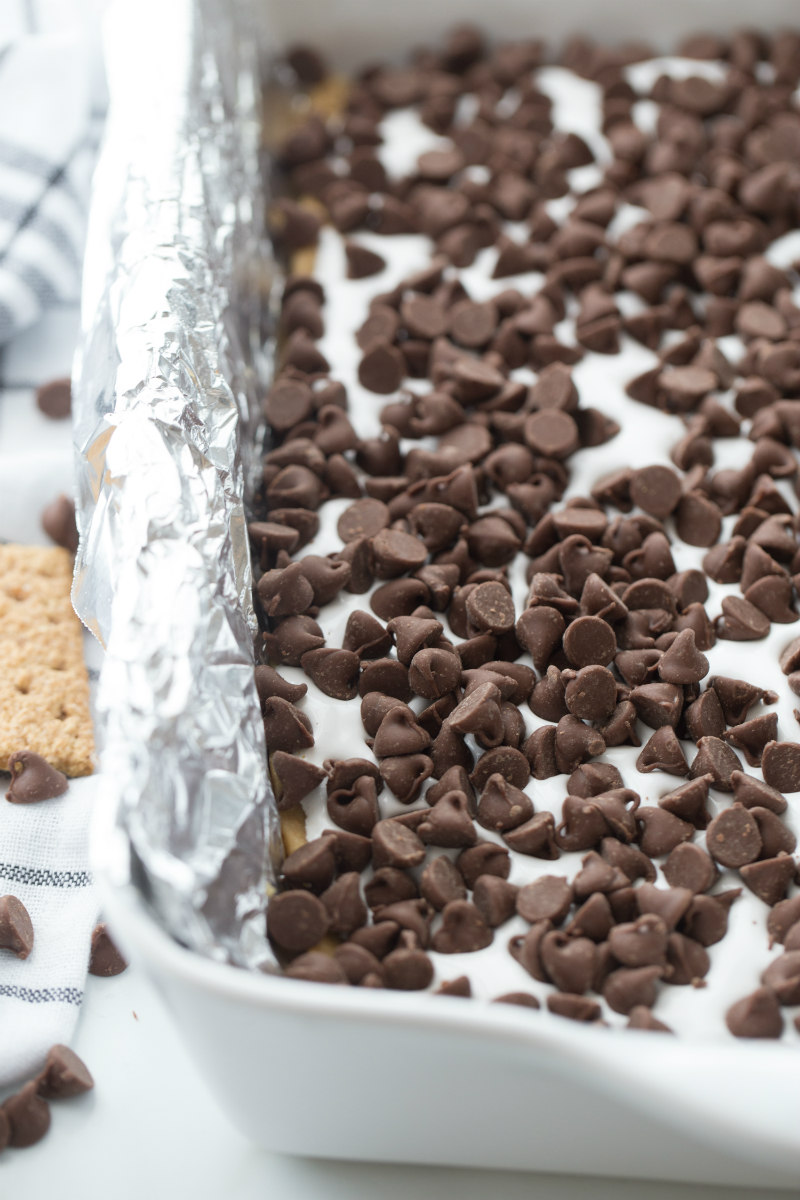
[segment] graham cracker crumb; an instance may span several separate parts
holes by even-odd
[[[44,548],[7,544],[0,547],[0,768],[4,767],[11,754],[24,748],[36,752],[69,777],[91,774],[94,768],[94,738],[89,706],[89,683],[83,659],[82,627],[71,605],[72,556],[61,547]]]

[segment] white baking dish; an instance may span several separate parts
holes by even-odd
[[[449,998],[332,988],[252,974],[210,962],[179,947],[155,924],[128,878],[128,844],[102,805],[94,835],[94,859],[107,914],[127,953],[151,974],[175,1014],[177,1024],[224,1110],[245,1134],[266,1148],[304,1155],[513,1168],[796,1188],[800,1177],[800,1095],[797,1058],[787,1046],[723,1041],[713,1043],[583,1027],[550,1014]],[[615,0],[600,6],[588,0],[556,4],[499,2],[487,8],[475,0],[432,6],[408,0],[401,6],[350,0],[274,0],[262,6],[266,50],[298,37],[320,43],[342,66],[434,37],[457,18],[489,22],[495,36],[565,36],[576,31],[609,39],[645,36],[664,47],[679,31],[751,23],[773,28],[791,22],[796,6],[782,0],[752,9],[737,0],[683,0],[655,7]]]
[[[331,987],[253,974],[211,962],[179,947],[151,920],[134,888],[118,881],[115,861],[124,873],[127,849],[105,816],[95,829],[95,862],[99,865],[104,909],[127,954],[151,976],[175,1016],[177,1026],[226,1115],[247,1136],[266,1149],[309,1156],[595,1174],[796,1189],[800,1173],[798,1067],[795,1054],[784,1045],[696,1041],[651,1034],[584,1027],[543,1012],[444,997]]]

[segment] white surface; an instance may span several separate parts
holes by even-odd
[[[60,1195],[88,1200],[179,1200],[262,1200],[269,1195],[284,1200],[458,1200],[631,1200],[784,1200],[800,1191],[725,1188],[574,1177],[420,1167],[378,1166],[295,1159],[264,1153],[245,1143],[221,1115],[181,1044],[158,997],[142,975],[133,969],[109,981],[90,979],[75,1047],[95,1074],[96,1091],[85,1098],[53,1104],[53,1125],[44,1143],[25,1151],[6,1151],[0,1167],[0,1194],[38,1200],[52,1197],[58,1179]]]

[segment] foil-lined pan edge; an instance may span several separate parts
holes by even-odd
[[[255,361],[264,273],[269,271],[260,219],[266,205],[259,163],[258,77],[248,4],[242,0],[230,8],[187,0],[145,1],[134,9],[118,2],[106,16],[105,46],[111,104],[93,195],[84,278],[82,336],[73,378],[78,523],[81,535],[73,593],[77,613],[107,648],[98,690],[104,803],[117,804],[117,822],[130,840],[130,874],[164,927],[183,944],[206,955],[248,966],[272,965],[263,917],[280,850],[278,818],[267,772],[263,730],[253,679],[251,576],[244,505],[245,480],[253,476],[258,419]]]

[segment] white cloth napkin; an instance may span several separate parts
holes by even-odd
[[[0,951],[0,1087],[31,1077],[41,1068],[50,1045],[70,1042],[83,997],[92,928],[97,920],[97,899],[88,869],[87,829],[95,789],[91,781],[74,781],[64,796],[32,806],[13,805],[0,798],[0,894],[13,894],[28,908],[34,931],[34,946],[28,958],[21,961],[7,951]]]
[[[60,492],[71,492],[72,445],[69,421],[48,421],[36,408],[34,386],[69,372],[77,331],[82,252],[90,179],[102,110],[91,33],[86,24],[89,0],[4,0],[0,4],[0,346],[0,539],[47,545],[39,523],[40,510]],[[73,780],[64,796],[25,807],[5,802],[9,777],[0,775],[0,895],[14,894],[28,909],[34,929],[34,949],[25,961],[0,949],[0,1090],[37,1074],[51,1045],[71,1040],[84,992],[92,930],[98,918],[97,899],[88,868],[88,827],[96,786],[94,779]],[[90,656],[100,653],[86,636]]]

